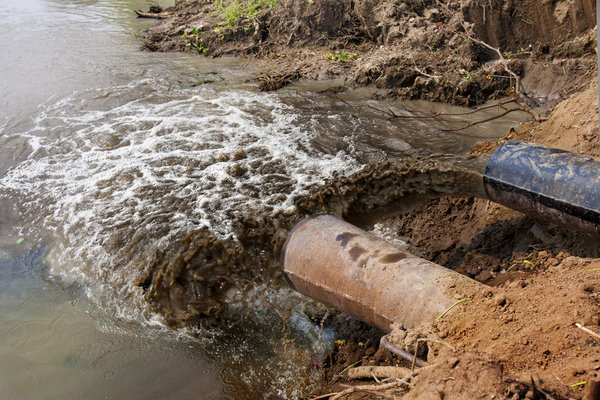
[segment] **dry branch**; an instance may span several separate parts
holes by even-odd
[[[504,57],[501,52],[499,48],[496,48],[488,44],[483,41],[473,37],[467,33],[466,37],[470,40],[476,43],[493,51],[497,54],[499,58],[499,62],[503,67],[506,72],[515,80],[515,93],[520,96],[521,90],[521,82],[520,77],[511,70],[508,65],[508,61]],[[465,29],[466,32],[466,26]]]
[[[501,113],[481,120],[475,121],[461,127],[452,129],[441,129],[442,131],[447,132],[454,132],[462,130],[464,130],[473,126],[498,119],[510,113],[517,111],[525,111],[519,108],[515,108],[517,109],[508,109]]]
[[[377,392],[390,389],[404,385],[408,386],[410,384],[404,380],[397,380],[393,382],[380,385],[367,385],[355,386],[336,393],[331,393],[315,397],[311,400],[319,400],[327,398],[330,400],[338,400],[347,395],[360,391]]]
[[[147,18],[164,19],[170,16],[171,14],[172,13],[166,12],[154,13],[150,12],[146,12],[139,10],[134,10],[138,17],[143,18]]]
[[[348,370],[347,373],[348,378],[352,379],[377,378],[402,378],[411,373],[410,369],[404,367],[384,366],[363,366],[359,367],[356,367]]]
[[[596,338],[596,339],[600,339],[600,334],[597,333],[585,327],[578,323],[576,323],[575,326],[581,330]]]
[[[438,112],[432,112],[427,115],[402,115],[394,113],[391,109],[384,110],[368,105],[368,107],[376,111],[389,115],[389,120],[398,119],[432,119],[447,116],[464,116],[474,114],[481,111],[497,107],[507,110],[504,105],[512,103],[520,104],[517,100],[513,98],[484,106],[480,106],[466,112],[448,113],[442,111]],[[404,110],[412,114],[423,113],[408,109]],[[528,110],[520,108],[523,112],[529,112]]]

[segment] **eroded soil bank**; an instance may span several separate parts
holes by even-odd
[[[227,23],[221,9],[212,2],[180,2],[164,12],[165,19],[148,30],[144,44],[148,50],[197,52],[205,56],[245,55],[264,59],[265,73],[259,79],[263,89],[275,89],[295,79],[345,78],[345,87],[370,84],[389,89],[388,95],[406,99],[424,99],[471,106],[517,93],[521,102],[544,113],[554,108],[547,120],[530,123],[509,131],[502,141],[477,145],[472,154],[490,154],[503,140],[522,139],[599,157],[597,88],[595,58],[595,4],[590,0],[554,1],[467,0],[442,2],[430,0],[383,1],[281,0],[278,4],[264,7],[250,17]],[[321,393],[337,392],[343,399],[384,398],[507,398],[514,399],[581,398],[590,372],[600,369],[599,340],[574,325],[578,324],[600,333],[600,260],[599,239],[540,222],[486,200],[470,197],[443,196],[432,200],[411,213],[385,222],[420,255],[490,285],[489,291],[461,304],[445,317],[417,331],[395,331],[391,339],[397,346],[416,353],[433,365],[409,373],[407,384],[387,381],[380,385],[369,377],[360,381],[348,378],[348,368],[367,365],[408,366],[378,346],[379,333],[340,315],[334,324],[342,340],[321,366],[327,386]],[[139,282],[153,291],[167,291],[158,297],[169,301],[158,305],[175,326],[190,317],[188,304],[178,304],[190,296],[172,291],[170,282],[164,281],[168,274],[189,274],[189,281],[204,284],[202,273],[184,266],[196,256],[184,248],[196,249],[215,240],[200,233],[189,237],[184,247],[163,273]],[[241,224],[249,241],[282,241],[279,232],[295,223],[296,215],[254,235],[253,227],[265,221],[247,221]],[[307,213],[316,210],[343,213],[335,201],[336,190],[328,188],[305,201]],[[378,385],[349,392],[347,384]],[[198,305],[212,315],[216,308],[211,304]],[[224,266],[218,253],[210,268]],[[208,287],[218,289],[222,281],[207,282]],[[438,190],[437,194],[454,194],[449,190]]]
[[[279,2],[251,1],[252,7],[220,7],[216,1],[179,1],[161,14],[165,19],[148,30],[144,39],[144,48],[154,51],[187,51],[208,56],[238,55],[259,57],[265,61],[265,74],[262,78],[262,89],[273,89],[299,78],[312,79],[345,78],[346,86],[372,84],[389,90],[389,95],[405,99],[424,99],[463,105],[473,105],[512,93],[515,89],[515,82],[504,66],[520,76],[530,104],[536,106],[551,102],[550,107],[579,88],[590,78],[590,69],[594,68],[594,35],[590,31],[595,25],[594,2],[587,0],[541,2],[537,1],[479,0],[456,1],[418,0],[355,1],[343,0],[280,0]],[[498,53],[476,41],[481,41],[499,50],[505,60],[500,62]]]
[[[485,393],[514,399],[515,381],[525,385],[519,395],[528,398],[579,398],[583,392],[582,385],[573,385],[586,381],[590,372],[600,368],[599,339],[576,327],[576,323],[600,333],[599,317],[600,263],[599,239],[532,219],[512,210],[485,200],[466,197],[442,197],[428,203],[414,212],[390,222],[420,255],[463,273],[490,286],[489,291],[463,304],[451,314],[418,333],[428,338],[431,347],[437,347],[435,340],[442,340],[449,345],[436,370],[425,370],[414,380],[414,393],[433,395],[438,391],[451,395],[470,393],[482,399]],[[502,142],[511,139],[527,140],[598,157],[598,121],[597,84],[594,80],[586,89],[560,104],[544,123],[532,123],[508,132],[502,141],[482,144],[473,151],[490,152]],[[468,386],[464,381],[469,375],[478,385]],[[478,366],[478,373],[473,370],[473,363]],[[445,380],[449,375],[457,379]],[[408,397],[414,396],[412,388]]]

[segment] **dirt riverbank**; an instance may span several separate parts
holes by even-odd
[[[512,139],[527,140],[599,157],[597,86],[595,58],[595,6],[591,0],[549,1],[469,0],[440,2],[432,0],[349,1],[345,0],[282,0],[275,2],[259,2],[256,10],[243,10],[235,20],[227,19],[231,11],[212,2],[180,2],[163,12],[164,19],[146,32],[144,48],[154,51],[185,51],[213,57],[231,55],[261,58],[266,72],[257,78],[262,90],[275,89],[297,79],[343,78],[346,84],[334,90],[369,84],[388,89],[388,96],[406,99],[421,99],[473,106],[489,100],[518,94],[520,101],[544,114],[552,110],[547,120],[529,123],[509,131],[501,141],[481,143],[471,151],[475,154],[490,154],[501,142]],[[342,339],[321,366],[326,387],[314,396],[334,392],[342,399],[401,398],[497,398],[518,399],[581,398],[590,374],[600,369],[600,340],[574,325],[579,324],[600,334],[600,252],[599,239],[533,220],[521,214],[485,200],[468,197],[444,196],[431,201],[407,215],[386,221],[411,246],[414,253],[465,274],[490,286],[487,292],[461,304],[440,321],[413,332],[397,330],[392,336],[393,343],[412,352],[416,343],[423,343],[418,353],[432,365],[407,374],[406,383],[390,380],[379,383],[374,378],[350,379],[347,372],[352,367],[374,365],[411,367],[377,346],[380,333],[340,315],[336,324]],[[348,390],[347,384],[370,386],[361,390]]]
[[[239,3],[222,3],[210,1],[180,1],[160,15],[166,18],[146,31],[143,48],[154,51],[186,51],[212,57],[231,55],[257,57],[264,61],[265,74],[260,77],[262,89],[276,89],[296,79],[321,79],[344,78],[347,86],[372,84],[387,89],[390,96],[406,99],[423,99],[463,105],[474,105],[521,90],[528,93],[527,101],[534,106],[552,106],[578,89],[589,80],[594,67],[595,41],[592,29],[595,25],[592,0],[540,2],[536,1],[516,2],[505,0],[482,1],[394,0],[379,1],[369,0],[352,1],[348,0],[251,0]],[[507,69],[521,77],[522,88],[518,86]],[[480,42],[500,50],[495,51]]]
[[[400,384],[392,388],[379,389],[379,385],[339,397],[345,399],[390,398],[458,398],[555,399],[582,398],[590,374],[600,369],[600,339],[576,326],[578,324],[600,334],[600,305],[598,298],[600,287],[600,260],[599,239],[532,219],[515,211],[482,199],[469,197],[444,196],[430,201],[409,214],[389,220],[387,224],[410,246],[413,253],[460,272],[490,286],[488,291],[458,306],[444,318],[414,331],[395,330],[391,337],[391,342],[412,353],[420,339],[418,354],[433,365],[415,371],[411,376],[410,387]],[[595,156],[599,156],[597,85],[596,80],[586,85],[584,90],[561,103],[544,122],[534,122],[508,132],[501,141],[481,143],[472,150],[477,154],[489,154],[502,143],[511,139],[527,140]],[[409,363],[393,357],[384,349],[378,347],[378,334],[363,328],[365,333],[357,340],[341,343],[331,357],[327,378],[330,385],[326,390],[340,392],[349,389],[343,384],[374,385],[374,378],[360,381],[348,378],[347,367],[386,365],[410,367]]]

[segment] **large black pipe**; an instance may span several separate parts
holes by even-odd
[[[486,193],[491,200],[522,212],[528,215],[556,222],[571,228],[592,233],[600,233],[600,164],[591,157],[562,150],[549,148],[542,145],[518,141],[509,141],[498,148],[492,155],[487,163],[483,180]]]

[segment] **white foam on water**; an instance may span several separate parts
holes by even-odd
[[[157,320],[144,306],[141,288],[133,286],[134,273],[118,263],[120,251],[131,243],[141,243],[144,249],[163,249],[183,234],[206,226],[219,237],[229,237],[234,219],[252,209],[268,214],[294,211],[294,199],[336,172],[353,173],[359,165],[345,154],[327,155],[312,148],[311,139],[316,133],[298,124],[298,112],[272,94],[260,94],[243,88],[221,91],[205,87],[193,91],[171,88],[167,83],[147,79],[108,90],[79,92],[44,109],[34,120],[32,130],[3,137],[2,141],[24,139],[31,150],[29,156],[0,179],[1,196],[20,201],[23,212],[36,212],[29,219],[27,229],[31,236],[41,229],[51,232],[57,242],[49,256],[52,272],[68,280],[83,282],[91,288],[90,297],[113,309],[118,317],[138,319],[142,313],[148,322]]]

